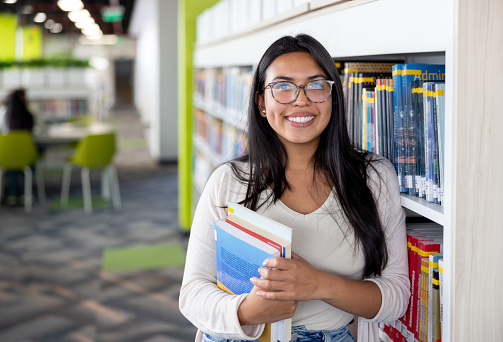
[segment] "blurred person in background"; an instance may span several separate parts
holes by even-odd
[[[1,109],[0,110],[0,133],[5,134],[15,130],[25,130],[32,133],[35,121],[33,114],[29,111],[26,99],[26,90],[21,88],[13,91],[7,96]],[[6,175],[5,196],[1,196],[5,199],[5,204],[9,206],[23,205],[24,199],[24,175],[22,171],[6,171]]]

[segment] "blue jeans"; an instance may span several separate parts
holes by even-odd
[[[320,331],[314,330],[308,330],[303,326],[296,326],[292,327],[292,342],[306,342],[313,341],[336,342],[353,342],[355,341],[352,335],[349,331],[349,323],[347,326],[334,330],[324,330]],[[245,342],[243,341],[233,340],[222,338],[214,337],[204,333],[202,336],[202,342]],[[253,340],[253,342],[258,342],[258,340]]]

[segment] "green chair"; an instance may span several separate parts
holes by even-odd
[[[32,171],[31,166],[35,165],[39,159],[39,155],[30,132],[22,130],[14,130],[5,135],[0,135],[0,190],[3,189],[2,179],[4,171],[24,171],[25,179],[25,184],[24,189],[25,193],[24,206],[26,212],[30,212],[32,208]],[[41,202],[45,202],[45,192],[43,174],[40,165],[36,169],[37,193]],[[0,191],[0,203],[1,201],[2,191]]]
[[[114,209],[121,210],[121,204],[118,180],[116,167],[111,163],[116,149],[114,133],[103,134],[89,135],[79,142],[74,154],[64,168],[61,195],[61,206],[65,208],[68,204],[68,199],[71,171],[74,166],[81,168],[81,173],[82,187],[84,202],[85,213],[92,214],[92,206],[90,180],[90,171],[94,169],[102,169],[102,186],[104,197],[110,197],[111,193],[111,199]]]

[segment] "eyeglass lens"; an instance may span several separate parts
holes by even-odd
[[[318,81],[313,81],[302,87],[303,88],[306,96],[310,101],[318,103],[327,100],[331,93],[332,85],[330,81],[324,80],[316,80]],[[279,82],[274,84],[271,88],[273,97],[279,102],[283,104],[287,104],[295,101],[298,96],[300,88],[295,83],[289,82]]]

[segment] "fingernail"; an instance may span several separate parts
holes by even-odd
[[[263,292],[259,291],[258,291],[255,293],[259,296],[263,296]]]
[[[267,260],[264,260],[262,264],[263,266],[267,266],[269,259],[265,259]]]
[[[252,277],[251,279],[250,277],[250,281],[253,283],[255,283],[255,282],[257,278],[256,277]]]

